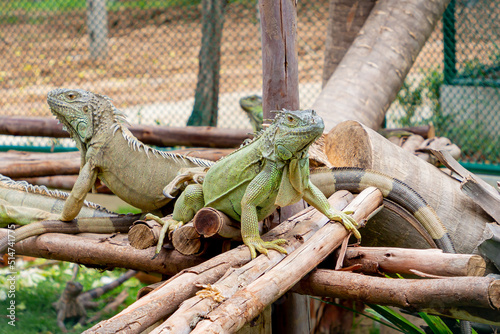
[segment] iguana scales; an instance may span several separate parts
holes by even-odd
[[[421,225],[420,231],[425,230],[431,237],[437,246],[447,252],[455,253],[452,242],[444,226],[436,213],[417,192],[401,181],[379,172],[357,168],[314,168],[309,175],[307,150],[311,142],[322,132],[323,122],[311,111],[282,111],[274,123],[254,141],[219,161],[205,174],[203,184],[190,185],[180,197],[174,208],[172,224],[188,222],[198,210],[204,206],[213,207],[242,222],[242,237],[252,252],[252,256],[256,255],[254,248],[265,254],[267,248],[285,251],[279,246],[281,240],[265,244],[258,235],[256,222],[270,214],[276,207],[290,204],[302,197],[330,218],[343,221],[347,217],[341,213],[332,214],[324,196],[330,196],[333,192],[342,189],[358,192],[369,186],[374,186],[380,189],[386,198],[399,204],[415,216]],[[164,192],[167,197],[171,189],[175,189],[174,185],[169,185]],[[348,224],[354,222],[347,220]]]
[[[75,141],[78,148],[81,152],[81,169],[77,180],[64,206],[60,219],[64,221],[68,221],[74,218],[80,210],[87,193],[92,189],[97,177],[116,195],[128,203],[144,211],[149,211],[161,208],[171,200],[162,194],[163,189],[183,168],[200,167],[210,167],[214,162],[162,151],[149,147],[135,138],[125,126],[125,115],[115,108],[108,97],[77,89],[56,89],[48,93],[47,101],[53,114],[58,118]]]
[[[359,238],[360,236],[353,218],[345,213],[334,210],[329,204],[325,196],[309,181],[309,171],[308,148],[323,132],[324,125],[322,119],[312,110],[290,111],[284,110],[278,112],[273,123],[251,142],[220,160],[209,169],[202,184],[190,184],[181,195],[175,205],[172,219],[168,224],[185,223],[192,219],[195,213],[204,206],[214,208],[241,222],[242,241],[249,247],[253,259],[256,255],[256,251],[267,254],[267,249],[273,249],[286,254],[286,249],[280,246],[286,241],[280,239],[266,242],[261,239],[258,230],[258,221],[268,216],[279,206],[286,206],[303,199],[331,219],[341,222]]]

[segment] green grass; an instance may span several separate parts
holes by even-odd
[[[57,314],[51,304],[59,299],[67,281],[71,279],[72,273],[72,264],[64,262],[50,265],[42,269],[33,267],[34,264],[42,264],[48,261],[43,259],[39,259],[29,263],[18,261],[17,266],[18,271],[14,298],[10,298],[6,295],[7,279],[7,269],[0,269],[0,306],[2,313],[0,320],[0,333],[21,333],[25,334],[44,333],[62,333],[57,324],[56,320]],[[84,287],[84,291],[103,285],[105,279],[115,279],[126,271],[122,269],[102,272],[81,266],[77,279]],[[134,302],[138,291],[143,285],[136,278],[131,278],[121,286],[99,298],[99,309],[86,310],[89,318],[106,305],[105,299],[111,296],[116,297],[122,290],[126,289],[129,295],[125,303],[129,305]],[[8,325],[9,319],[5,318],[7,306],[11,300],[15,300],[16,310],[16,318],[15,327]],[[91,327],[96,323],[83,327],[79,326],[70,332],[77,333]],[[117,312],[121,311],[125,306],[124,304]],[[112,316],[106,314],[106,319]]]

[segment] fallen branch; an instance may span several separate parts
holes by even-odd
[[[251,130],[231,129],[224,129],[213,127],[171,127],[148,125],[132,125],[129,129],[135,137],[145,144],[166,147],[175,146],[232,148],[237,147],[246,139],[250,137]],[[58,123],[56,119],[43,117],[20,117],[0,116],[0,134],[22,136],[34,136],[64,138],[69,138],[69,134],[62,129],[62,125]]]
[[[154,248],[139,250],[130,246],[126,234],[92,234],[88,233],[76,235],[71,235],[56,233],[48,233],[35,237],[31,237],[19,242],[14,246],[15,254],[77,263],[92,267],[107,268],[126,268],[141,271],[161,273],[169,276],[174,275],[182,270],[202,263],[206,259],[201,257],[185,256],[174,250],[162,249],[158,256],[153,260]],[[0,232],[5,233],[3,228]]]
[[[376,273],[380,271],[386,273],[414,274],[414,270],[428,274],[438,276],[483,276],[485,272],[486,264],[483,258],[478,255],[456,254],[444,253],[439,249],[415,249],[393,248],[365,247],[351,247],[347,249],[344,260],[344,266],[349,267],[355,265],[361,265],[360,271],[364,273]]]
[[[294,286],[293,291],[298,293],[316,296],[349,299],[374,304],[389,305],[403,308],[412,311],[422,311],[442,315],[450,316],[454,318],[484,322],[495,325],[500,325],[500,280],[490,277],[456,277],[437,279],[393,279],[367,276],[349,272],[317,269]]]
[[[236,292],[215,309],[202,318],[207,319],[200,321],[192,333],[233,332],[241,328],[244,324],[257,316],[265,307],[273,302],[286,292],[304,276],[328,256],[334,249],[338,247],[349,234],[341,224],[326,224],[307,241],[275,266],[264,273],[260,272],[257,279],[248,281],[249,285]],[[353,216],[357,221],[362,221],[372,215],[382,203],[383,196],[378,189],[370,187],[358,195],[344,210],[349,211],[354,211]],[[237,287],[246,275],[246,271],[244,276],[236,277]],[[164,325],[160,325],[157,332],[160,333]],[[225,290],[221,289],[221,293],[226,299]],[[174,319],[169,319],[170,326],[174,323]],[[223,287],[232,286],[226,282]]]
[[[122,332],[133,333],[139,333],[158,321],[173,313],[181,302],[193,296],[200,288],[195,285],[202,284],[212,284],[218,280],[231,268],[237,268],[243,266],[251,260],[248,247],[242,246],[214,257],[195,267],[184,270],[162,284],[156,289],[134,303],[117,315],[96,325],[87,331],[87,333],[118,333]],[[301,212],[264,235],[263,239],[283,238],[285,233],[288,232],[293,235],[290,231],[302,217],[313,210],[309,208]],[[344,190],[334,194],[335,208],[342,209],[353,196]],[[320,228],[309,220],[302,223],[310,225],[311,232]]]
[[[112,231],[115,233],[127,233],[132,223],[140,217],[138,213],[137,215],[119,215],[107,217],[100,217],[78,218],[70,222],[66,222],[57,220],[46,220],[38,222],[34,222],[16,229],[13,236],[11,236],[8,229],[0,229],[0,253],[4,252],[10,242],[19,242],[29,237],[52,232],[69,234],[73,234],[89,232],[94,233],[109,233]]]

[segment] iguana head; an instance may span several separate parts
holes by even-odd
[[[95,113],[100,104],[107,102],[107,100],[104,96],[98,95],[79,89],[55,89],[48,93],[47,101],[50,107],[51,111],[63,125],[77,143],[87,143],[92,137],[94,129],[94,121]]]
[[[253,95],[244,97],[239,100],[240,107],[246,112],[252,126],[255,132],[262,130],[263,115],[262,98],[257,95]]]
[[[274,112],[277,113],[275,120],[262,136],[266,142],[266,148],[273,150],[277,157],[283,160],[288,160],[294,157],[301,158],[303,154],[307,152],[308,147],[323,133],[324,125],[322,118],[318,116],[314,110],[301,110],[293,111],[285,110]]]

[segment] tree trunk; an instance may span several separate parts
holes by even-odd
[[[87,22],[89,37],[89,48],[91,59],[104,59],[107,57],[108,31],[108,25],[106,4],[106,0],[87,0]]]
[[[458,253],[471,254],[476,251],[476,247],[483,241],[483,234],[486,224],[493,220],[483,209],[464,194],[460,188],[460,182],[445,174],[441,170],[393,144],[368,127],[354,121],[347,121],[338,125],[327,135],[325,150],[329,160],[334,166],[341,167],[348,166],[375,170],[389,175],[402,181],[411,187],[425,199],[429,205],[435,209],[449,233]],[[366,236],[365,240],[382,241],[379,246],[393,247],[414,248],[414,243],[419,237],[415,231],[409,236],[400,232],[396,225],[405,223],[400,219],[396,219],[390,222],[379,221],[380,224],[370,224],[370,228],[364,229],[363,233],[373,233],[370,238]],[[389,238],[394,242],[386,242]]]
[[[263,111],[264,119],[271,119],[275,116],[269,112],[272,110],[280,110],[284,108],[296,111],[299,107],[298,80],[298,61],[296,28],[297,24],[296,1],[292,0],[259,0],[259,6],[261,18],[262,44],[263,82]]]
[[[325,133],[344,120],[357,120],[369,127],[376,129],[382,124],[387,110],[397,94],[406,76],[414,62],[418,54],[444,12],[449,0],[438,0],[434,1],[422,0],[380,0],[374,7],[360,32],[316,101],[313,107],[325,121]]]
[[[218,108],[220,58],[222,33],[224,21],[224,11],[227,0],[203,0],[202,3],[202,36],[201,47],[199,57],[199,65],[198,80],[195,95],[195,100],[192,113],[188,120],[187,125],[196,126],[217,126]]]
[[[360,0],[356,1],[348,0],[330,0],[329,5],[329,14],[328,27],[325,45],[325,54],[323,72],[323,80],[322,87],[324,88],[330,78],[357,36],[376,2],[376,0]]]

